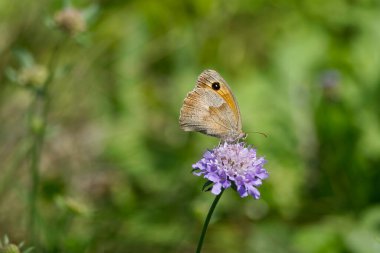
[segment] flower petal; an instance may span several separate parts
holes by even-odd
[[[219,183],[215,183],[213,187],[212,188],[211,192],[215,195],[219,195],[221,191],[222,185]]]
[[[222,188],[226,189],[234,185],[241,198],[250,195],[257,199],[260,197],[260,193],[257,188],[257,187],[261,185],[263,180],[269,176],[267,171],[263,167],[266,161],[263,157],[257,157],[256,152],[257,151],[250,146],[246,146],[243,142],[231,144],[229,143],[224,143],[213,149],[205,152],[201,160],[191,166],[194,168],[193,174],[197,176],[202,176],[210,181],[214,183],[211,192],[216,195],[220,194]]]

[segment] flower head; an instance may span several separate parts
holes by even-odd
[[[30,85],[35,86],[40,86],[47,80],[48,76],[48,71],[46,67],[41,65],[38,65],[34,64],[34,65],[26,67],[20,70],[19,74],[18,75],[18,80],[21,85],[26,85],[26,86]]]
[[[224,189],[231,187],[235,188],[241,197],[245,197],[249,195],[253,196],[255,199],[259,199],[260,193],[257,188],[262,184],[262,180],[268,178],[268,173],[263,167],[266,161],[263,157],[257,157],[256,150],[248,146],[247,148],[244,143],[239,143],[231,144],[225,143],[217,147],[204,153],[203,158],[193,165],[194,170],[193,175],[202,176],[213,183],[211,191],[213,194],[218,195],[224,187]]]
[[[54,19],[58,27],[65,32],[73,36],[86,30],[86,23],[84,18],[82,14],[79,10],[72,8],[66,8],[61,11],[55,14],[55,15]]]
[[[20,249],[15,245],[13,244],[9,244],[3,247],[0,247],[0,253],[20,253]]]

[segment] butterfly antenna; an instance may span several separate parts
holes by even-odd
[[[262,132],[252,131],[254,132],[246,132],[249,133],[255,133],[260,134],[264,136],[266,139],[268,136],[268,135]]]

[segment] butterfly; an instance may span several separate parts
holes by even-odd
[[[220,74],[214,70],[205,70],[198,77],[196,86],[193,90],[189,92],[184,100],[180,113],[179,122],[181,128],[185,131],[194,131],[219,138],[223,142],[233,143],[247,136],[242,130],[242,124],[240,111],[236,99],[226,81],[222,78]]]

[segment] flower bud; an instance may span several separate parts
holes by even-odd
[[[54,19],[56,24],[63,32],[67,33],[71,36],[74,36],[86,30],[86,24],[84,18],[82,14],[79,10],[72,8],[66,8],[61,11],[55,14],[55,15]]]
[[[20,253],[20,250],[16,245],[12,244],[8,244],[3,247],[0,247],[0,253]]]
[[[38,116],[34,116],[31,121],[30,127],[34,134],[39,135],[43,132],[44,128],[44,123],[42,118]]]
[[[21,85],[25,85],[40,86],[45,82],[48,76],[48,72],[46,68],[46,67],[39,65],[31,65],[33,66],[22,68],[18,74],[18,80]]]

